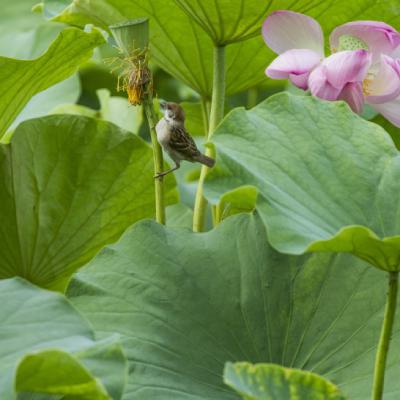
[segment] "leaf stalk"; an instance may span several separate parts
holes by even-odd
[[[154,109],[152,96],[149,93],[143,100],[143,106],[148,122],[152,144],[153,149],[154,169],[154,174],[157,175],[163,171],[163,155],[161,147],[157,139],[156,129],[155,129],[158,119]],[[163,176],[155,178],[155,194],[156,216],[156,221],[161,224],[165,225],[166,221],[165,205]]]
[[[226,86],[225,69],[225,46],[215,46],[214,51],[213,66],[214,64],[213,81],[213,87],[211,104],[211,108],[207,141],[210,141],[218,125],[224,117],[225,91]],[[201,232],[204,230],[205,216],[207,205],[207,201],[204,196],[204,184],[209,168],[203,165],[201,169],[200,177],[198,183],[195,201],[193,221],[193,232]],[[205,154],[208,156],[215,157],[215,154],[211,148],[207,148]]]
[[[388,354],[392,332],[397,303],[398,283],[398,278],[399,272],[389,272],[388,275],[389,279],[385,310],[380,339],[379,341],[375,363],[374,377],[372,395],[372,400],[381,400],[383,395],[385,372]]]
[[[148,65],[149,26],[149,22],[147,18],[139,18],[111,26],[110,29],[116,42],[122,53],[124,53],[126,66],[122,74],[123,83],[121,88],[127,91],[129,102],[133,105],[138,105],[142,104],[147,118],[153,148],[154,170],[155,176],[163,171],[163,155],[161,147],[157,139],[156,129],[155,129],[158,119],[154,109],[153,100],[153,77]],[[156,221],[161,224],[166,224],[166,222],[163,176],[155,179],[155,195]]]

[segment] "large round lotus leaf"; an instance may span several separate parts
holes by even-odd
[[[0,280],[0,341],[0,398],[6,400],[26,399],[29,393],[36,393],[35,399],[50,399],[46,395],[57,395],[66,400],[119,400],[123,391],[126,374],[126,361],[117,337],[111,337],[101,341],[95,341],[93,331],[87,322],[71,305],[64,296],[40,289],[19,278]]]
[[[322,375],[337,385],[353,400],[365,400],[370,395],[375,352],[383,316],[386,282],[385,275],[350,255],[323,254],[297,257],[281,255],[268,246],[264,225],[258,216],[241,214],[227,219],[214,230],[207,233],[195,234],[187,230],[166,228],[151,221],[141,221],[123,235],[119,242],[106,248],[75,276],[67,293],[72,302],[89,320],[100,336],[115,332],[120,333],[130,364],[130,376],[123,400],[170,399],[237,399],[238,395],[223,384],[222,376],[225,362],[247,361],[255,363],[272,363],[309,370]],[[395,333],[388,368],[385,400],[396,400],[400,391],[400,358],[399,335]]]
[[[338,0],[329,3],[317,1],[301,0],[294,2],[290,0],[278,0],[263,2],[256,0],[174,0],[212,39],[215,43],[220,45],[247,39],[260,34],[262,22],[271,11],[290,9],[310,15],[319,19],[323,28],[328,32],[348,18],[352,18],[356,15],[358,19],[371,19],[392,20],[394,11],[387,8],[392,5],[399,13],[400,7],[395,0],[390,4],[379,1],[372,3],[368,1],[349,2],[345,0]],[[400,23],[400,19],[398,17],[395,22]]]
[[[0,146],[0,279],[18,275],[40,286],[62,289],[73,272],[88,261],[105,245],[116,240],[128,226],[140,219],[153,216],[155,211],[154,200],[153,157],[151,148],[137,136],[122,130],[110,123],[85,117],[68,115],[57,115],[23,122],[15,131],[10,144]],[[172,174],[166,180],[166,203],[175,203],[177,195]]]
[[[351,252],[382,270],[400,270],[400,215],[398,211],[400,191],[400,160],[399,153],[388,134],[377,125],[366,121],[356,115],[342,102],[326,102],[310,97],[281,94],[272,97],[251,110],[237,109],[228,116],[220,126],[215,136],[218,158],[218,168],[211,172],[207,186],[207,195],[215,201],[227,191],[243,185],[254,185],[259,191],[258,209],[267,227],[271,244],[284,253],[300,254],[306,251]]]

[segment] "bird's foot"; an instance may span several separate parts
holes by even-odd
[[[155,179],[163,177],[172,172],[178,169],[179,167],[178,163],[175,167],[163,172],[161,172],[155,175],[154,178]]]

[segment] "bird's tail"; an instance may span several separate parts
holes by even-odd
[[[211,168],[215,165],[215,160],[203,154],[199,154],[201,155],[197,156],[196,161],[197,161]]]

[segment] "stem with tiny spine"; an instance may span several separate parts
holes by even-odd
[[[399,272],[389,272],[389,279],[384,318],[382,325],[381,335],[379,341],[375,363],[373,386],[372,395],[372,400],[381,400],[383,395],[385,373],[387,358],[392,332],[397,303],[398,279]]]
[[[214,62],[213,85],[211,108],[207,141],[210,141],[215,129],[223,118],[224,114],[225,90],[225,46],[214,46]],[[207,205],[207,201],[204,197],[204,184],[209,168],[203,165],[201,171],[198,183],[195,202],[193,221],[193,231],[200,232],[204,230],[205,213]],[[212,149],[207,147],[205,154],[208,156],[215,157]]]
[[[163,155],[161,147],[157,139],[156,129],[155,128],[158,121],[154,108],[152,95],[149,93],[143,101],[143,105],[147,119],[149,127],[151,138],[153,150],[154,170],[155,175],[163,171]],[[155,181],[155,195],[156,217],[156,221],[161,224],[165,225],[166,221],[165,207],[164,194],[164,187],[163,176],[154,179]]]

